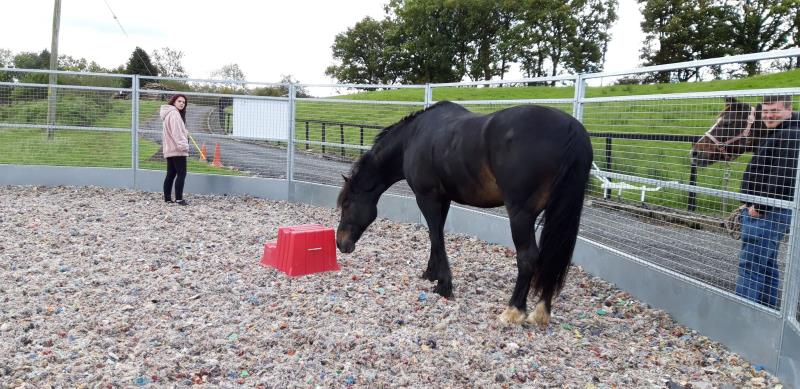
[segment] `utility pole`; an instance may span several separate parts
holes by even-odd
[[[49,75],[48,102],[48,140],[52,140],[54,137],[54,130],[56,115],[57,89],[56,90],[57,78],[57,74],[51,72]],[[58,58],[58,40],[60,24],[61,0],[54,0],[53,24],[52,31],[51,49],[50,56],[50,70],[53,71],[57,70]]]

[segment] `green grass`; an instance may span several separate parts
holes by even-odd
[[[126,131],[113,131],[55,130],[53,140],[48,140],[46,130],[32,129],[5,128],[0,130],[0,164],[67,166],[125,168],[131,168],[131,140],[130,133]],[[165,170],[165,162],[150,159],[161,148],[157,143],[141,138],[139,138],[139,165],[141,169]],[[241,175],[237,171],[213,167],[194,158],[188,158],[188,171],[195,173],[203,173],[227,175]]]
[[[722,98],[691,99],[590,103],[584,105],[583,122],[590,132],[649,133],[700,135],[711,126],[724,105]],[[352,124],[343,126],[345,144],[361,144],[361,124],[388,126],[422,106],[399,106],[384,104],[357,105],[331,102],[332,99],[422,102],[422,89],[398,89],[381,91],[370,91],[334,97],[323,102],[300,101],[297,108],[296,139],[322,141],[322,125],[314,122],[343,123]],[[690,170],[689,161],[691,143],[625,140],[612,140],[612,168],[614,172],[661,180],[688,183]],[[744,79],[649,85],[617,85],[587,88],[586,97],[599,97],[778,88],[796,86],[800,75],[800,69],[780,73],[763,75]],[[573,98],[574,92],[572,86],[533,86],[529,87],[493,87],[489,88],[461,87],[433,88],[433,99],[458,101],[479,100],[548,99]],[[737,192],[743,171],[750,158],[748,153],[727,166],[722,163],[698,170],[698,185]],[[663,189],[658,192],[650,192],[646,195],[648,203],[680,208],[686,208],[688,193],[679,190]],[[697,198],[698,209],[709,214],[723,214],[737,205],[732,201],[723,204],[718,197],[699,194]],[[605,170],[605,138],[593,138],[595,161]],[[325,129],[325,140],[334,143],[341,142],[342,126],[328,123]],[[502,104],[467,105],[474,112],[488,113],[514,105]],[[639,202],[640,191],[623,191],[622,199]],[[364,144],[368,145],[379,130],[364,129]],[[572,113],[572,104],[548,104],[567,113]],[[600,196],[599,181],[592,179],[591,193]],[[360,154],[358,150],[345,150],[345,156],[354,157]],[[746,97],[739,100],[752,103],[759,102],[759,97]],[[310,149],[321,150],[320,146],[313,145]],[[341,149],[333,147],[333,152],[341,153]]]
[[[679,93],[731,90],[780,88],[796,86],[800,77],[800,68],[789,71],[731,80],[719,80],[703,82],[693,82],[645,85],[617,85],[594,87],[586,87],[586,98],[599,97]],[[574,98],[574,87],[570,86],[490,87],[451,87],[433,88],[433,97],[434,101],[447,100],[457,101],[474,100],[538,99]],[[336,99],[386,101],[404,101],[423,102],[423,88],[419,89],[399,89],[379,91],[369,91],[332,97]]]
[[[120,100],[112,99],[110,95],[84,95],[63,91],[58,96],[56,107],[56,125],[64,126],[96,127],[126,129],[131,128],[131,102],[127,100]],[[48,100],[43,99],[24,101],[6,105],[0,105],[0,122],[14,124],[47,125]],[[144,100],[140,104],[140,122],[150,117],[153,112],[157,112],[160,102]]]
[[[380,129],[396,122],[405,116],[422,108],[423,88],[363,92],[324,99],[298,100],[296,115],[296,141],[320,141],[369,146]],[[0,130],[0,163],[46,164],[51,165],[129,167],[130,139],[128,132],[77,131],[57,131],[54,141],[43,140],[43,130]],[[616,132],[700,135],[710,126],[723,106],[722,98],[590,103],[584,105],[583,121],[590,132]],[[688,183],[690,143],[623,140],[612,141],[612,169],[616,172],[661,180]],[[127,100],[115,100],[111,94],[65,91],[59,94],[57,124],[62,125],[130,129],[131,103]],[[800,69],[784,72],[734,80],[647,85],[616,85],[586,88],[586,97],[598,97],[777,88],[796,86]],[[433,88],[433,100],[497,100],[574,98],[573,86],[520,86],[516,87],[457,87]],[[722,163],[698,171],[698,185],[736,191],[750,155],[745,155],[730,165],[729,170]],[[47,101],[41,99],[0,106],[0,123],[46,124]],[[683,191],[664,189],[646,194],[648,203],[684,208],[687,194]],[[163,162],[148,160],[159,149],[157,144],[142,139],[140,146],[140,167],[150,169],[163,169]],[[726,208],[713,196],[698,195],[698,207],[708,213],[724,212]],[[140,123],[148,120],[162,103],[157,101],[142,100],[140,106]],[[606,170],[605,139],[593,138],[595,161]],[[189,171],[219,174],[237,174],[226,169],[217,169],[192,160]],[[467,105],[473,112],[490,113],[516,104]],[[361,154],[360,150],[326,146],[324,151],[354,158]],[[639,192],[625,191],[622,198],[638,202]],[[549,104],[568,113],[572,113],[572,104]],[[414,106],[380,104],[384,101],[414,102]],[[367,104],[339,103],[338,99],[373,101]],[[298,144],[297,148],[321,151],[323,146]],[[599,181],[592,179],[591,191],[600,195]],[[758,102],[758,97],[740,99],[749,102]],[[226,107],[226,113],[233,113],[232,107]],[[731,172],[729,179],[724,179],[727,170]]]
[[[594,153],[594,161],[601,170],[664,181],[674,181],[685,184],[690,182],[689,144],[681,142],[645,141],[617,139],[613,140],[612,165],[610,170],[607,162],[605,148],[605,138],[592,138]],[[697,181],[699,186],[738,192],[741,181],[742,174],[751,158],[751,154],[745,154],[729,164],[719,163],[698,170]],[[681,190],[664,188],[657,192],[646,193],[646,203],[681,209],[687,209],[688,193]],[[704,194],[697,194],[697,209],[706,214],[723,216],[739,204],[734,201],[722,202],[718,197]],[[636,190],[625,190],[621,198],[637,204],[640,200],[640,192]],[[602,196],[599,179],[591,178],[590,193],[595,196]],[[634,182],[627,182],[640,187],[642,184]],[[618,192],[613,190],[612,195],[616,198]],[[729,176],[725,179],[726,172]]]

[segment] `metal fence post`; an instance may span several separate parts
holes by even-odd
[[[57,99],[58,90],[57,85],[58,73],[50,73],[49,76],[48,95],[47,128],[47,140],[54,140],[54,135],[56,123]]]
[[[133,188],[137,188],[137,174],[139,166],[139,149],[138,135],[139,127],[139,84],[140,80],[138,75],[133,75],[132,80],[131,107],[131,144],[132,162],[131,160],[133,176]]]
[[[321,142],[324,144],[320,145],[322,146],[322,151],[323,157],[326,152],[326,147],[324,143],[327,141],[326,140],[326,123],[324,122],[322,123],[321,124]]]
[[[575,86],[573,105],[573,116],[578,120],[582,122],[583,112],[583,100],[585,96],[585,80],[581,74],[577,74],[574,82]]]
[[[424,108],[426,109],[431,105],[433,100],[432,97],[432,89],[430,84],[428,83],[429,84],[425,84],[424,95]]]
[[[288,87],[289,119],[289,131],[287,143],[287,170],[286,179],[289,181],[290,189],[294,178],[294,146],[295,126],[296,104],[296,86],[294,83],[290,83]],[[290,196],[290,201],[293,200]]]
[[[342,144],[342,146],[340,152],[341,156],[344,157],[345,155],[345,151],[346,151],[344,146],[345,142],[344,125],[342,124],[340,124],[340,144]]]

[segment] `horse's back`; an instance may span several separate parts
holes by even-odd
[[[496,112],[486,124],[483,135],[491,169],[499,186],[506,191],[523,194],[539,190],[548,191],[548,186],[559,173],[561,169],[567,168],[583,172],[588,176],[592,158],[591,142],[587,131],[579,121],[568,114],[552,108],[533,105],[524,105]]]
[[[591,146],[585,129],[577,120],[562,112],[546,107],[531,105],[517,106],[486,115],[473,113],[454,103],[446,103],[418,119],[416,135],[409,142],[404,161],[407,181],[417,194],[445,195],[460,203],[484,207],[502,206],[507,196],[503,193],[510,189],[516,192],[529,190],[531,185],[555,176],[560,166],[570,162],[565,159],[574,158],[565,152],[570,143],[578,143],[578,154],[591,163]]]

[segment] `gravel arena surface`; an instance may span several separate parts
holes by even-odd
[[[652,309],[611,285],[573,266],[561,295],[555,300],[552,320],[546,329],[527,325],[505,326],[496,319],[506,306],[517,273],[512,251],[462,235],[447,235],[446,244],[454,276],[455,300],[446,300],[431,292],[433,284],[420,278],[428,257],[427,228],[379,219],[368,229],[352,255],[337,254],[341,270],[293,278],[259,264],[265,242],[275,240],[279,226],[315,223],[336,227],[339,213],[333,209],[246,197],[188,195],[189,207],[163,203],[160,194],[120,189],[12,186],[0,188],[0,387],[70,388],[163,387],[353,387],[700,388],[781,387],[779,380],[719,344],[675,322],[664,312]]]

